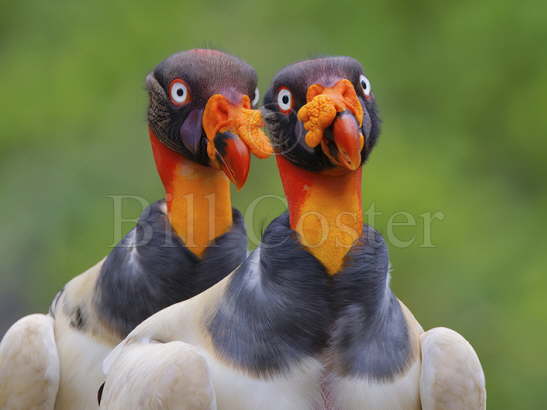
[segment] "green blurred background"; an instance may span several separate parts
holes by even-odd
[[[365,171],[364,203],[383,213],[374,220],[375,227],[387,235],[389,218],[399,210],[415,216],[418,226],[397,226],[392,229],[399,239],[417,238],[410,247],[390,246],[393,269],[392,285],[399,297],[409,306],[425,328],[443,325],[459,330],[476,348],[486,371],[490,409],[540,409],[546,404],[547,260],[543,230],[547,201],[545,186],[547,143],[547,3],[539,1],[460,1],[451,3],[428,0],[410,2],[286,1],[258,3],[253,1],[165,2],[100,0],[91,2],[29,0],[18,2],[0,1],[0,87],[3,102],[0,117],[0,336],[19,316],[36,311],[46,312],[50,299],[63,284],[107,254],[113,241],[114,224],[112,195],[136,195],[152,201],[163,196],[146,135],[144,77],[160,60],[179,50],[203,46],[218,47],[248,60],[259,72],[262,94],[277,70],[288,63],[319,54],[351,55],[363,62],[380,106],[384,125],[381,140]],[[255,161],[247,186],[233,197],[237,207],[244,211],[260,194],[282,194],[273,160]],[[259,236],[261,228],[284,208],[280,200],[268,199],[260,202],[254,220],[249,222]],[[433,247],[424,247],[422,213],[442,211],[445,218],[432,224]],[[125,216],[136,217],[141,209],[137,201],[126,201]]]

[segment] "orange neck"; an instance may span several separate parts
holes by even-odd
[[[203,256],[205,250],[212,240],[228,231],[232,225],[232,212],[229,180],[222,171],[198,164],[169,149],[157,139],[153,132],[149,129],[149,134],[157,169],[166,191],[166,197],[168,217],[171,225],[177,234],[183,241],[186,247],[199,257]]]
[[[315,256],[324,264],[329,274],[333,275],[341,270],[344,258],[353,244],[360,236],[362,232],[361,168],[354,171],[345,172],[335,175],[332,171],[329,175],[311,172],[300,168],[292,164],[281,156],[277,156],[277,162],[284,189],[288,202],[291,228],[298,232],[300,242]]]

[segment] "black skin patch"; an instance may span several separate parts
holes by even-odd
[[[331,155],[334,157],[338,154],[338,148],[335,143],[333,134],[331,129],[329,126],[329,128],[325,130],[324,136],[325,138],[326,144]]]
[[[389,288],[389,262],[387,248],[381,235],[370,227],[365,225],[361,240],[353,247],[346,257],[344,269],[333,277],[335,290],[334,299],[334,307],[336,311],[336,321],[332,336],[330,349],[334,367],[340,375],[346,376],[367,377],[373,380],[383,381],[389,380],[406,369],[413,357],[407,324],[399,302]]]
[[[102,397],[105,385],[105,382],[103,382],[99,388],[97,393],[97,397],[98,405],[100,406],[102,399]]]
[[[335,82],[344,78],[352,82],[364,111],[362,131],[366,141],[362,151],[362,163],[367,160],[379,137],[381,124],[374,95],[366,98],[361,88],[359,79],[363,71],[361,64],[355,59],[348,57],[325,57],[299,62],[285,67],[276,75],[264,99],[264,117],[274,149],[293,164],[310,171],[317,172],[329,169],[334,166],[319,145],[312,149],[305,144],[304,137],[306,132],[297,118],[297,112],[306,102],[306,94],[309,86],[317,82],[328,83]],[[277,93],[281,86],[291,90],[295,108],[288,114],[281,112],[276,101]]]
[[[215,348],[225,359],[238,367],[260,376],[271,376],[287,371],[300,360],[318,355],[327,345],[332,318],[332,310],[330,298],[332,294],[331,281],[322,264],[297,241],[297,234],[290,228],[288,214],[283,214],[274,220],[265,231],[261,245],[233,275],[217,311],[210,318],[208,328]]]
[[[70,326],[78,330],[82,330],[85,328],[86,324],[86,318],[81,307],[77,306],[72,312],[70,315]]]
[[[220,163],[221,159],[222,158],[218,158],[218,156],[224,156],[226,153],[227,140],[235,137],[234,135],[228,132],[220,133],[221,132],[217,133],[214,139],[214,144],[218,154],[217,155],[217,159]]]
[[[137,224],[110,253],[103,264],[95,287],[94,305],[100,318],[112,328],[123,338],[144,320],[161,309],[199,294],[225,277],[244,261],[247,253],[247,238],[241,214],[237,210],[233,209],[233,225],[230,230],[214,240],[200,259],[184,246],[182,241],[173,230],[165,214],[161,209],[162,201],[158,201],[144,210]]]

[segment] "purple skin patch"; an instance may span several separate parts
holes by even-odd
[[[190,112],[182,124],[180,128],[180,136],[182,141],[184,145],[192,154],[196,154],[200,146],[200,141],[203,133],[202,128],[202,118],[203,110],[195,109]]]

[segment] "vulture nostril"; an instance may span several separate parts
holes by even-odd
[[[306,97],[308,102],[312,101],[314,98],[322,93],[324,89],[324,87],[318,84],[312,84],[308,89]]]
[[[219,104],[217,107],[217,112],[218,116],[221,121],[226,121],[229,117],[229,109],[227,105],[225,104]]]
[[[351,98],[353,93],[352,93],[350,88],[347,86],[343,89],[342,95],[344,99],[349,99]]]

